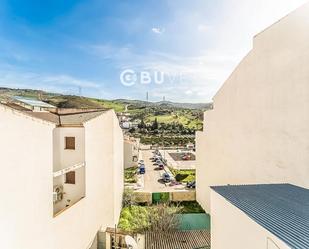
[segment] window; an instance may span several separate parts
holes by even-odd
[[[75,150],[75,137],[65,137],[65,149],[71,150]]]
[[[75,184],[75,171],[71,171],[67,173],[66,172],[66,176],[65,183],[68,184]]]

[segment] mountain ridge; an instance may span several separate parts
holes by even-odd
[[[111,103],[117,104],[128,105],[128,106],[132,105],[140,107],[160,107],[171,108],[190,109],[194,110],[195,109],[207,110],[212,108],[212,103],[187,103],[167,101],[149,102],[151,101],[124,99],[122,98],[110,100],[88,97],[73,95],[67,95],[58,93],[54,93],[41,90],[31,89],[20,89],[16,88],[0,87],[0,100],[6,99],[16,95],[17,96],[21,96],[33,98],[38,98],[39,96],[45,101],[58,107],[69,108],[87,108],[87,107],[91,108],[100,107],[105,104],[112,106]]]

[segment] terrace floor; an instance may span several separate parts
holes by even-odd
[[[160,150],[161,155],[167,160],[167,164],[171,167],[175,169],[183,170],[186,169],[195,169],[196,167],[196,161],[194,160],[181,160],[181,156],[184,154],[181,152],[177,152],[177,150]],[[192,153],[192,159],[195,159],[195,154],[194,152],[190,152],[191,155]]]

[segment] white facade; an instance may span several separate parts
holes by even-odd
[[[238,184],[273,183],[289,183],[307,188],[309,188],[309,86],[309,4],[307,4],[297,10],[254,37],[253,48],[241,62],[219,91],[214,98],[214,109],[205,113],[204,126],[204,131],[197,134],[197,199],[205,210],[210,211],[210,186],[215,185]]]
[[[80,164],[84,165],[75,170],[76,178],[76,184],[65,184],[65,174],[60,174],[62,175],[54,177],[54,186],[62,186],[65,194],[60,202],[55,203],[54,208],[54,215],[62,211],[68,204],[71,205],[77,202],[85,196],[85,127],[58,127],[53,130],[53,172],[57,172],[72,166]],[[65,149],[65,137],[74,137],[76,146],[74,150]]]
[[[0,136],[1,170],[3,177],[0,183],[2,191],[0,213],[0,248],[17,249],[84,249],[89,248],[98,230],[104,229],[108,226],[114,226],[118,221],[120,213],[123,187],[123,146],[122,133],[114,111],[107,111],[95,118],[88,120],[80,127],[57,127],[54,123],[26,115],[21,112],[0,104]],[[64,177],[53,177],[54,173],[80,163],[85,163],[83,167],[76,169],[76,186],[65,184]],[[53,203],[53,188],[55,184],[63,184],[65,193],[71,196],[64,195],[63,200],[71,199],[69,207],[61,206],[56,212]],[[75,137],[76,147],[74,151],[65,151],[64,140],[67,135]]]
[[[132,167],[137,166],[139,157],[139,139],[133,138],[127,138],[125,139],[124,140],[124,168],[128,168]]]
[[[212,189],[211,194],[211,249],[228,249],[226,248],[237,249],[289,249],[290,247],[277,237],[265,229],[250,218],[243,212],[214,191]]]

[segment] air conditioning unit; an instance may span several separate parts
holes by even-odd
[[[56,185],[55,187],[54,185],[53,192],[53,203],[55,203],[60,202],[63,198],[63,186],[61,185]]]

